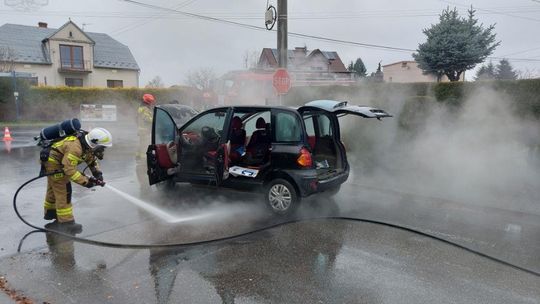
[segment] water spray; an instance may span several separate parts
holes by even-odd
[[[114,192],[128,201],[140,208],[163,220],[168,223],[173,224],[206,218],[212,216],[211,214],[204,214],[189,216],[180,216],[176,217],[154,206],[149,203],[137,198],[130,195],[116,188],[106,184],[104,187]]]

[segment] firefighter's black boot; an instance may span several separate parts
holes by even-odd
[[[56,211],[55,209],[48,209],[45,214],[44,217],[45,220],[57,220],[57,216]]]
[[[55,221],[53,222],[45,225],[45,228],[51,230],[73,234],[77,234],[82,233],[82,225],[77,223],[74,222],[76,221],[61,222]]]

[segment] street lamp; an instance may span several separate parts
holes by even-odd
[[[19,112],[19,103],[18,101],[19,93],[17,89],[16,71],[12,71],[13,88],[14,94],[13,92],[15,102],[16,112],[16,120],[18,121],[20,117]]]

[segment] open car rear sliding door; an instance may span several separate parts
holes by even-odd
[[[147,172],[149,180],[149,184],[152,185],[171,178],[174,174],[168,174],[168,171],[176,166],[177,153],[176,150],[177,148],[176,141],[178,130],[174,120],[168,112],[159,107],[155,107],[154,111],[152,127],[152,140],[151,145],[149,145],[146,153],[147,157]]]

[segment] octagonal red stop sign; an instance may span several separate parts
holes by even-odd
[[[289,90],[291,87],[291,80],[289,74],[286,69],[282,68],[278,68],[280,69],[277,69],[273,76],[273,86],[276,90],[278,95],[279,94],[286,94]]]

